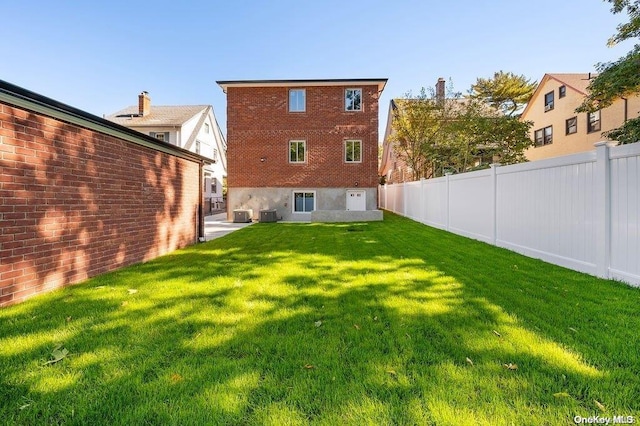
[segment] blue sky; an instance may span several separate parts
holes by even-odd
[[[389,78],[380,103],[381,135],[385,124],[389,100],[434,84],[440,76],[452,81],[456,91],[466,92],[478,77],[490,77],[498,70],[514,72],[539,81],[546,72],[593,72],[595,63],[616,60],[632,48],[630,43],[610,48],[605,45],[618,23],[627,17],[611,15],[610,4],[600,0],[479,1],[475,0],[423,1],[399,0],[392,1],[216,0],[82,2],[70,0],[11,1],[3,5],[1,79],[100,116],[136,103],[138,92],[149,91],[153,105],[212,104],[221,127],[226,130],[226,98],[215,80],[268,79]]]

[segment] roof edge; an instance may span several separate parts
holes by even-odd
[[[380,92],[385,88],[388,78],[357,78],[353,79],[294,79],[272,80],[219,80],[215,82],[226,92],[228,87],[285,87],[318,86],[339,86],[357,84],[366,84],[377,85]]]
[[[0,101],[19,108],[45,115],[49,117],[128,141],[149,148],[182,158],[202,163],[210,164],[212,160],[208,158],[168,143],[160,141],[152,137],[79,109],[31,91],[0,79]]]

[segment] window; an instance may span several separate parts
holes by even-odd
[[[345,89],[345,111],[362,111],[362,89]]]
[[[195,152],[196,154],[200,154],[201,152],[201,142],[197,140],[195,142]]]
[[[534,132],[534,140],[536,146],[541,146],[551,144],[553,141],[553,130],[551,125],[542,129],[539,129]]]
[[[534,132],[534,138],[535,144],[536,146],[540,146],[544,145],[544,140],[543,129],[539,129]]]
[[[601,127],[600,115],[600,111],[595,111],[595,112],[587,114],[587,132],[589,133],[597,131],[600,131]]]
[[[211,179],[211,193],[213,194],[217,194],[217,183],[218,185],[217,177],[216,179],[215,177]]]
[[[566,96],[566,86],[562,85],[564,86],[560,86],[558,91],[559,93],[559,98],[562,98]]]
[[[297,140],[295,141],[289,141],[289,163],[304,163],[305,161],[306,141]]]
[[[211,133],[210,132],[210,127],[208,123],[205,123],[204,126],[204,132],[207,134]]]
[[[545,93],[545,97],[544,110],[545,112],[553,109],[554,107],[554,93],[553,91],[546,94]]]
[[[349,162],[358,163],[362,161],[361,146],[361,140],[345,140],[345,162]]]
[[[567,135],[577,133],[577,117],[573,117],[566,120],[566,133]]]
[[[304,112],[306,109],[306,93],[305,89],[289,89],[289,112]]]
[[[150,136],[160,141],[169,142],[169,132],[149,132]]]
[[[544,128],[544,145],[551,144],[553,141],[553,130],[552,126],[549,126]]]
[[[310,212],[315,210],[315,192],[294,192],[294,213],[301,213]]]

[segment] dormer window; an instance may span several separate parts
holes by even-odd
[[[546,112],[552,110],[554,107],[554,92],[552,91],[544,95],[546,96],[545,97],[544,110]]]

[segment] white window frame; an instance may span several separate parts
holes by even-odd
[[[287,156],[290,164],[302,164],[306,163],[307,155],[306,140],[290,140],[288,145],[288,149]],[[296,161],[292,161],[291,155],[292,149],[292,144],[294,143],[302,143],[304,148],[304,153],[303,155],[304,157],[301,161],[298,157]],[[296,157],[298,153],[296,149]]]
[[[355,112],[362,111],[363,109],[363,93],[362,88],[346,88],[344,94],[344,99],[345,111],[351,112]],[[360,94],[359,98],[360,100],[359,104],[359,108],[354,108],[350,109],[349,107],[350,101],[349,103],[348,93],[351,91],[356,92],[356,90]]]
[[[292,213],[297,214],[308,214],[316,210],[317,202],[317,195],[315,190],[297,190],[292,192]],[[312,210],[308,211],[296,211],[296,194],[313,194],[313,206]],[[305,204],[303,200],[303,209]],[[303,195],[304,200],[305,195]]]
[[[297,89],[289,89],[288,96],[289,94],[288,103],[288,111],[293,113],[306,112],[306,89],[295,88]],[[292,100],[292,93],[302,93],[302,101],[301,99],[302,106],[298,105],[299,102],[300,104],[300,100],[296,95],[295,104]]]
[[[204,132],[205,134],[209,134],[210,132],[210,127],[208,123],[204,123]]]
[[[362,159],[363,155],[362,150],[362,140],[356,139],[348,139],[344,141],[344,156],[343,158],[345,163],[362,163]],[[359,151],[359,159],[357,160],[349,160],[347,159],[348,149],[348,144],[351,143],[355,143],[355,142],[359,143],[360,148]]]

